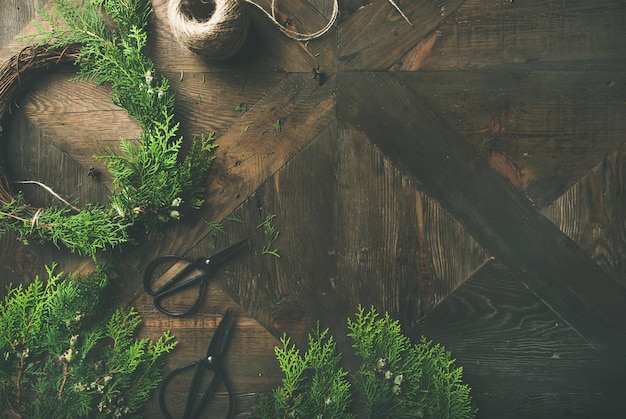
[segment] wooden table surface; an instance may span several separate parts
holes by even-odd
[[[580,1],[498,0],[398,1],[413,24],[409,26],[386,0],[340,0],[340,19],[327,35],[306,43],[289,40],[255,9],[250,9],[252,29],[240,54],[225,62],[208,62],[177,44],[170,33],[164,10],[167,0],[152,0],[155,10],[148,52],[177,93],[177,112],[187,144],[194,135],[215,131],[219,149],[208,181],[206,205],[159,239],[144,239],[118,256],[125,270],[118,302],[135,306],[144,318],[142,336],[155,336],[170,329],[181,343],[170,356],[167,369],[200,357],[225,309],[235,308],[237,324],[227,362],[241,415],[264,393],[281,383],[273,348],[285,331],[300,345],[316,322],[330,328],[342,350],[348,349],[346,320],[360,304],[391,312],[415,340],[422,334],[446,345],[462,366],[483,417],[624,417],[626,402],[623,353],[626,342],[626,134],[626,2],[619,0]],[[92,157],[107,146],[115,147],[120,137],[137,138],[140,127],[110,102],[110,88],[69,80],[72,70],[61,67],[29,85],[4,125],[3,156],[10,179],[38,179],[64,196],[81,202],[105,202],[112,186],[105,168]],[[141,273],[150,259],[167,252],[197,257],[243,238],[249,238],[249,247],[221,269],[197,315],[187,319],[170,319],[157,312],[141,286]],[[48,245],[22,245],[8,235],[0,240],[2,282],[27,282],[55,260],[65,272],[92,270],[91,262]],[[44,0],[2,0],[0,59],[6,60],[25,46],[12,39],[18,32],[31,30],[28,23]],[[330,0],[278,1],[279,18],[305,31],[322,28],[331,12]],[[257,226],[269,214],[281,234],[276,244],[281,258],[260,254],[266,238]],[[24,188],[31,199],[45,206],[52,202],[48,195]],[[213,234],[206,222],[223,222],[226,234]],[[172,391],[173,404],[184,402],[185,387]],[[156,400],[147,405],[145,417],[159,416]],[[313,67],[327,73],[322,85],[311,76]],[[99,182],[86,175],[91,165],[103,172]],[[227,221],[232,214],[244,222]],[[280,132],[272,126],[280,119]]]

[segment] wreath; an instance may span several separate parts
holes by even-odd
[[[98,251],[113,248],[132,239],[132,231],[142,227],[149,236],[161,232],[170,221],[180,219],[184,211],[202,206],[205,189],[204,181],[214,158],[210,153],[215,147],[212,134],[195,139],[187,154],[181,150],[183,138],[178,135],[179,126],[174,117],[174,94],[170,91],[168,79],[157,75],[152,61],[141,52],[147,41],[147,27],[152,8],[149,0],[97,0],[77,2],[68,0],[55,0],[54,11],[40,10],[43,23],[34,22],[38,29],[35,34],[21,37],[33,44],[6,62],[0,69],[0,118],[6,114],[14,97],[25,80],[61,62],[73,62],[80,68],[75,79],[111,84],[114,103],[127,111],[129,116],[139,122],[142,130],[139,140],[120,139],[119,151],[109,149],[96,158],[104,162],[112,176],[114,188],[108,205],[88,204],[81,209],[64,200],[42,183],[36,181],[63,203],[54,207],[38,208],[29,204],[21,192],[14,193],[0,167],[0,235],[12,230],[23,243],[52,241],[57,247],[64,246],[74,253],[94,257]],[[110,17],[114,25],[108,24],[105,16]]]

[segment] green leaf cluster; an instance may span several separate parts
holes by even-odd
[[[363,405],[368,418],[473,418],[476,414],[476,410],[473,406],[469,386],[462,383],[462,367],[455,367],[455,361],[442,345],[429,342],[423,336],[419,344],[413,344],[407,336],[403,334],[399,321],[392,319],[388,313],[381,317],[372,306],[368,313],[360,306],[354,320],[348,318],[348,326],[356,354],[361,360],[361,364],[354,377],[355,383],[363,398]]]
[[[52,241],[57,246],[63,245],[71,251],[80,254],[94,257],[97,251],[114,247],[129,240],[128,229],[131,222],[128,218],[117,217],[112,208],[96,205],[89,205],[81,211],[76,212],[66,207],[51,207],[36,209],[27,205],[22,194],[18,194],[16,198],[10,202],[0,206],[0,237],[8,231],[16,232],[20,240],[27,245],[31,240],[38,242]]]
[[[309,335],[309,348],[305,354],[301,355],[299,350],[290,345],[290,339],[285,334],[281,339],[282,347],[276,347],[275,352],[281,368],[285,374],[283,381],[283,386],[274,390],[272,399],[265,401],[259,405],[254,415],[263,418],[340,418],[349,419],[355,416],[347,412],[351,404],[350,383],[346,380],[347,372],[340,367],[341,356],[336,352],[336,344],[328,333],[328,329],[320,331],[319,324],[315,333]]]
[[[280,234],[280,231],[278,230],[271,224],[276,216],[274,213],[273,215],[269,215],[264,219],[262,223],[257,226],[257,229],[262,229],[267,242],[262,249],[262,254],[272,255],[280,259],[280,255],[276,248],[272,249],[273,246]]]
[[[462,367],[457,367],[449,352],[442,346],[422,338],[418,344],[413,344],[407,336],[403,334],[400,323],[390,317],[388,313],[381,317],[373,307],[367,312],[360,306],[354,320],[348,319],[349,336],[352,340],[355,353],[360,361],[359,369],[350,376],[339,366],[340,355],[336,353],[335,345],[327,330],[309,335],[309,349],[303,358],[294,347],[289,348],[289,340],[285,335],[281,340],[283,347],[276,347],[276,354],[281,369],[285,375],[283,386],[274,390],[271,398],[262,402],[252,416],[262,418],[306,418],[353,417],[356,411],[360,417],[375,418],[452,418],[456,419],[473,418],[477,412],[470,394],[470,387],[462,382]],[[326,371],[325,383],[341,383],[341,385],[316,387],[315,381],[318,371]],[[337,403],[335,417],[328,414],[328,404],[308,402],[321,399],[319,394],[323,394],[323,400]],[[320,336],[333,345],[320,344]]]
[[[107,314],[103,307],[105,300],[107,281],[103,275],[97,274],[90,278],[66,276],[54,273],[53,268],[48,270],[49,279],[45,283],[37,277],[30,285],[10,288],[4,302],[0,307],[0,411],[16,417],[29,418],[53,417],[58,418],[98,418],[128,416],[135,417],[160,380],[166,354],[177,344],[167,331],[155,343],[148,339],[135,339],[132,335],[142,320],[135,310],[119,308]]]
[[[149,234],[159,233],[170,221],[180,219],[186,210],[198,208],[203,203],[206,176],[213,160],[211,153],[215,147],[213,135],[203,135],[185,152],[183,148],[183,138],[178,135],[179,126],[174,117],[174,97],[167,79],[157,75],[153,62],[142,52],[148,40],[146,31],[152,10],[150,0],[54,0],[52,11],[38,10],[46,26],[38,23],[38,33],[22,38],[55,48],[62,48],[75,44],[81,44],[81,51],[76,62],[79,70],[76,78],[111,84],[114,103],[125,109],[131,117],[140,123],[143,132],[138,140],[121,139],[119,152],[110,149],[98,158],[106,163],[112,177],[115,188],[108,207],[89,206],[77,212],[66,207],[40,210],[28,207],[20,197],[0,208],[0,235],[9,229],[16,232],[21,240],[52,241],[77,253],[94,256],[97,251],[115,247],[131,239],[130,227],[136,225],[143,226]],[[107,16],[113,21],[113,26],[106,21]]]

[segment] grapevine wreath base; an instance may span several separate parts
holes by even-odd
[[[54,48],[47,45],[26,47],[3,64],[0,68],[0,121],[4,121],[6,114],[11,112],[11,105],[22,86],[30,82],[36,76],[48,70],[57,64],[73,62],[78,59],[80,51],[80,44],[75,44],[60,48]],[[0,205],[6,206],[18,199],[18,197],[11,188],[9,180],[0,162]],[[28,207],[28,211],[36,214],[41,209]],[[3,134],[3,124],[0,124],[0,138]]]

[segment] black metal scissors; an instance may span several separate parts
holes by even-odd
[[[167,408],[165,400],[165,396],[168,384],[173,377],[182,373],[187,369],[194,368],[194,371],[184,409],[183,419],[194,419],[199,417],[216,391],[220,383],[223,382],[228,394],[229,400],[229,409],[227,414],[227,418],[232,418],[234,413],[234,401],[233,394],[222,364],[223,359],[232,325],[232,309],[228,309],[219,324],[207,350],[206,356],[196,361],[180,366],[169,373],[162,382],[159,394],[159,402],[161,411],[167,419],[173,419]],[[207,370],[212,370],[214,375],[196,406],[197,390],[201,380],[202,376]]]
[[[144,288],[147,293],[154,297],[154,305],[161,312],[167,315],[178,317],[190,314],[198,308],[202,301],[206,285],[213,269],[236,253],[243,247],[247,239],[238,242],[223,249],[206,258],[202,258],[192,259],[181,256],[173,255],[168,255],[162,256],[152,261],[146,268],[143,279]],[[199,283],[199,288],[197,297],[191,306],[185,310],[179,311],[173,311],[164,307],[162,303],[163,299],[169,297]],[[154,281],[176,263],[181,261],[187,265],[184,268],[156,290],[152,288]],[[195,271],[200,271],[200,274],[189,279],[185,279]]]

